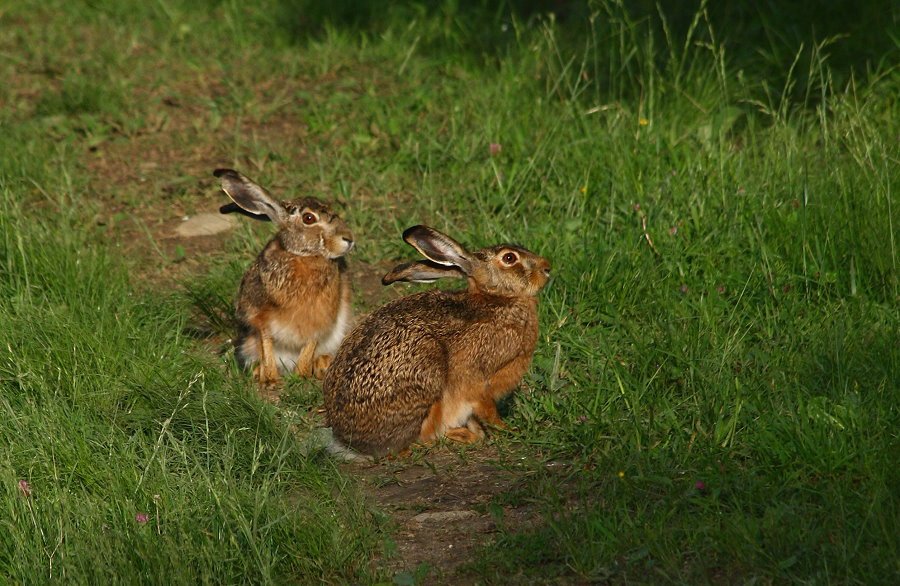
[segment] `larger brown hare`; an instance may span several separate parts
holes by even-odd
[[[502,244],[471,252],[448,236],[425,225],[407,229],[402,237],[428,259],[398,265],[382,279],[385,285],[396,281],[428,282],[447,277],[466,277],[469,289],[454,291],[432,290],[399,298],[377,309],[347,335],[326,373],[323,386],[327,420],[337,441],[357,452],[377,456],[402,451],[413,442],[429,443],[442,436],[467,443],[484,437],[483,423],[502,426],[495,402],[513,390],[529,367],[538,337],[537,295],[549,279],[549,261],[519,246]]]
[[[236,358],[244,369],[257,362],[256,374],[261,385],[279,381],[279,373],[294,371],[298,375],[307,376],[323,371],[349,328],[351,318],[350,289],[344,257],[354,246],[353,236],[345,223],[323,202],[313,197],[298,198],[288,201],[275,201],[268,191],[237,171],[219,168],[213,174],[221,180],[222,189],[240,208],[252,215],[271,219],[280,230],[265,246],[242,278],[236,304],[239,335],[236,344]]]

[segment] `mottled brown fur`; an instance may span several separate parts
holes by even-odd
[[[513,390],[529,366],[538,338],[537,294],[547,281],[550,265],[546,260],[518,246],[504,245],[469,253],[450,240],[457,248],[452,255],[469,279],[469,289],[457,291],[432,290],[400,298],[375,310],[347,336],[324,377],[325,414],[336,438],[359,452],[377,455],[401,451],[414,441],[429,442],[443,436],[462,441],[475,441],[484,435],[479,422],[502,426],[495,402]],[[385,281],[433,279],[443,270],[450,276],[459,276],[459,265],[441,265],[449,261],[425,242],[419,249],[438,262],[401,264],[385,277]],[[496,260],[511,251],[517,260],[508,266]],[[438,233],[442,238],[429,243],[446,248],[448,237]],[[424,239],[437,231],[423,227],[417,234]]]

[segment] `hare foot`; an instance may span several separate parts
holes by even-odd
[[[449,440],[464,444],[474,443],[480,440],[482,436],[474,432],[468,427],[458,427],[449,429],[444,433],[444,437]]]
[[[323,379],[325,375],[326,371],[332,360],[332,356],[327,354],[318,356],[314,361],[313,374],[317,379]]]
[[[260,388],[269,387],[274,387],[280,385],[281,381],[281,378],[276,369],[267,369],[258,364],[254,367],[252,376],[257,382]]]

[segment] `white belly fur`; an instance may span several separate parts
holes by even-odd
[[[352,324],[352,311],[349,303],[341,305],[334,323],[330,331],[325,334],[320,338],[316,353],[317,355],[328,354],[333,355],[336,351]]]
[[[320,333],[312,339],[304,339],[300,337],[290,323],[286,323],[273,320],[269,325],[272,338],[276,361],[279,371],[283,374],[294,371],[300,352],[307,343],[314,340],[317,342],[315,357],[326,354],[332,354],[336,351],[351,325],[351,311],[349,306],[342,306],[332,327]],[[256,335],[249,335],[243,342],[239,351],[247,364],[259,361],[259,352]]]

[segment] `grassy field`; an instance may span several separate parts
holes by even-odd
[[[23,1],[0,9],[0,571],[8,583],[283,583],[552,582],[893,584],[900,581],[900,111],[900,10],[890,2],[801,2],[788,10],[641,2],[528,2],[513,11],[503,2],[333,4],[327,9],[299,0],[122,3]],[[221,165],[239,169],[285,198],[304,192],[334,201],[360,244],[351,257],[359,314],[393,294],[370,284],[395,262],[415,256],[399,237],[404,227],[425,222],[474,247],[513,240],[549,258],[555,273],[540,302],[542,330],[532,369],[502,410],[514,430],[489,440],[505,457],[489,465],[516,473],[516,483],[479,510],[495,527],[454,575],[426,566],[395,569],[397,524],[369,498],[371,487],[308,442],[321,394],[316,383],[290,379],[278,407],[262,401],[232,360],[230,307],[240,276],[272,227],[243,220],[228,235],[188,240],[171,235],[183,217],[216,210],[225,201],[210,172]],[[528,523],[510,515],[527,505]]]

